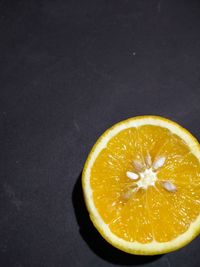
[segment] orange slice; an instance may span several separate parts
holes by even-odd
[[[106,131],[98,140],[92,149],[85,164],[82,177],[84,196],[90,217],[94,225],[105,239],[114,246],[128,253],[148,255],[160,254],[175,250],[189,243],[200,231],[200,147],[198,141],[185,129],[174,122],[164,118],[155,116],[141,116],[122,121]]]

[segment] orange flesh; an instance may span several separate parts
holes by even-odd
[[[183,140],[166,129],[158,126],[147,125],[136,128],[131,128],[124,130],[119,133],[109,141],[106,148],[102,150],[96,159],[92,168],[90,181],[93,192],[94,203],[99,213],[112,232],[119,237],[128,241],[137,241],[143,243],[148,243],[154,240],[161,242],[170,241],[186,231],[192,222],[199,216],[200,210],[200,165],[198,159],[192,154]],[[150,186],[145,189],[140,189],[137,191],[131,191],[135,186],[135,182],[126,176],[127,171],[136,172],[133,165],[133,161],[137,159],[142,163],[148,153],[153,161],[159,157],[164,156],[166,160],[163,166],[157,170],[157,180],[154,186]],[[167,181],[173,182],[177,189],[175,192],[170,192],[163,188],[161,181]]]

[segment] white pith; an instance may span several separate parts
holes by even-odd
[[[195,235],[195,233],[199,231],[200,220],[200,216],[192,223],[187,231],[176,238],[170,241],[161,243],[154,240],[151,242],[146,244],[142,244],[138,242],[133,242],[127,241],[117,236],[112,233],[109,227],[103,220],[99,214],[92,200],[92,190],[90,184],[90,176],[91,168],[99,153],[102,149],[106,147],[109,140],[115,135],[121,131],[127,128],[134,127],[138,127],[144,125],[154,125],[166,128],[170,130],[172,134],[175,134],[181,137],[190,148],[192,153],[200,160],[200,150],[198,142],[184,129],[175,123],[172,123],[171,121],[160,119],[157,117],[152,118],[152,117],[140,118],[131,120],[129,120],[124,123],[117,124],[108,131],[101,139],[97,144],[92,152],[92,156],[87,163],[84,172],[84,189],[87,194],[85,194],[86,200],[87,205],[93,222],[107,240],[117,247],[123,250],[125,247],[127,251],[133,252],[137,254],[154,254],[156,250],[156,254],[161,253],[164,251],[172,250],[181,246],[178,244],[188,243]],[[154,184],[156,180],[156,175],[154,171],[150,168],[140,173],[140,180],[137,181],[137,185],[143,187]]]
[[[140,173],[139,174],[140,178],[136,183],[139,188],[142,188],[147,189],[148,186],[154,186],[155,184],[156,179],[157,181],[157,177],[156,172],[155,172],[151,169],[145,169],[145,171]]]

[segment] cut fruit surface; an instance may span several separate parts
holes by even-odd
[[[104,238],[114,246],[128,253],[148,255],[165,253],[179,248],[190,242],[200,231],[200,147],[198,141],[186,130],[176,123],[164,118],[156,116],[141,116],[122,121],[106,131],[99,139],[92,149],[85,164],[82,177],[83,193],[92,222]]]

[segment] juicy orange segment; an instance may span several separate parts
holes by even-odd
[[[187,232],[191,231],[192,224],[199,219],[200,209],[200,175],[199,146],[196,140],[182,128],[171,121],[156,117],[147,117],[132,118],[122,123],[121,129],[117,131],[117,126],[104,134],[108,141],[101,146],[102,139],[97,143],[98,149],[98,153],[93,149],[92,154],[94,157],[89,159],[90,164],[87,163],[83,174],[83,187],[87,206],[96,226],[109,242],[123,250],[131,253],[140,254],[155,254],[176,249],[181,246],[181,242],[175,246],[175,240],[179,237],[183,238],[185,233],[186,239],[185,243],[191,239],[191,234],[187,236]],[[98,216],[102,221],[98,223]],[[124,240],[122,245],[119,240]],[[158,246],[162,243],[162,249]],[[200,227],[198,222],[198,230]]]

